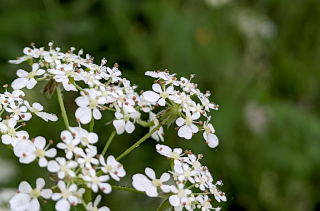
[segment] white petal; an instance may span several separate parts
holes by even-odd
[[[49,199],[50,198],[52,194],[52,190],[50,189],[45,189],[41,191],[41,196],[46,199]]]
[[[32,104],[32,107],[38,110],[38,111],[42,111],[43,110],[43,106],[39,103],[36,102]]]
[[[96,108],[94,109],[93,110],[93,115],[94,119],[99,120],[102,118],[102,115],[100,111]]]
[[[46,167],[48,162],[47,162],[46,158],[40,158],[39,161],[39,166],[42,167]]]
[[[152,88],[153,90],[158,93],[162,93],[163,91],[161,87],[158,83],[154,84],[153,83]]]
[[[38,63],[34,63],[32,66],[32,71],[35,71],[39,69],[39,64]]]
[[[178,135],[179,137],[183,137],[187,139],[191,139],[192,137],[192,133],[189,128],[189,126],[188,128],[185,124],[185,126],[182,126],[178,131]]]
[[[91,110],[89,107],[83,107],[85,108],[79,107],[76,111],[75,115],[77,119],[78,118],[79,118],[82,124],[86,124],[90,122],[92,117]]]
[[[30,184],[25,181],[23,181],[19,184],[19,188],[18,188],[21,193],[30,193],[32,190],[31,186],[30,185]]]
[[[123,120],[115,120],[114,119],[113,124],[116,130],[118,135],[122,134],[124,132],[125,126],[125,121]]]
[[[12,141],[12,137],[8,135],[2,135],[1,137],[3,144],[7,144],[5,145],[11,144]]]
[[[185,124],[185,119],[180,117],[176,120],[177,127],[178,126],[183,126],[181,125]]]
[[[40,205],[38,199],[32,199],[30,203],[29,204],[28,209],[27,207],[27,211],[39,211],[40,209]]]
[[[168,185],[163,185],[163,184],[159,187],[161,188],[163,192],[167,193],[170,192],[170,186]]]
[[[100,183],[99,186],[102,191],[106,194],[109,194],[112,190],[111,185],[107,183]]]
[[[18,69],[16,73],[18,77],[22,78],[26,78],[28,74],[28,72],[24,70],[20,69]]]
[[[52,158],[56,156],[57,152],[58,151],[54,148],[50,148],[52,149],[47,150],[45,154],[45,156]]]
[[[40,136],[39,136],[35,138],[34,145],[35,145],[37,149],[44,149],[46,142],[45,138]]]
[[[125,128],[126,132],[130,134],[134,131],[135,127],[133,123],[129,121],[128,120],[125,126]]]
[[[98,135],[96,133],[90,132],[92,133],[89,133],[87,137],[89,142],[89,143],[93,144],[97,142],[98,140]]]
[[[30,89],[34,88],[34,87],[37,83],[37,81],[33,78],[31,78],[27,83],[27,89]]]
[[[22,210],[26,210],[28,207],[30,201],[30,197],[29,194],[22,193],[14,195],[14,197],[10,199],[9,203],[10,203],[11,208],[13,211],[18,210],[16,211]]]
[[[141,174],[136,174],[132,176],[133,181],[132,184],[134,188],[140,191],[145,191],[147,187],[152,185],[151,182],[145,175]]]
[[[152,91],[146,91],[144,92],[143,93],[143,97],[148,101],[152,102],[156,102],[160,97],[160,95]]]
[[[154,170],[148,167],[145,169],[146,176],[147,175],[150,179],[154,180],[152,179],[156,179],[156,176]]]
[[[44,187],[45,184],[45,180],[42,178],[38,178],[36,181],[36,188],[40,190]]]
[[[70,203],[65,199],[61,199],[56,203],[55,208],[57,211],[69,211],[70,209]]]
[[[172,206],[178,206],[180,203],[180,199],[177,195],[173,195],[169,197],[169,201]]]
[[[161,106],[165,106],[166,102],[164,98],[161,98],[158,102],[159,105]]]
[[[85,96],[81,96],[77,98],[76,97],[75,101],[77,105],[81,107],[85,107],[89,105],[89,102],[87,97]]]
[[[174,89],[174,88],[175,87],[171,86],[167,88],[166,91],[167,93],[172,94]]]
[[[161,181],[164,182],[168,181],[170,178],[170,174],[166,173],[163,173],[160,178]]]
[[[155,186],[149,186],[146,190],[146,195],[148,195],[150,197],[157,197],[158,196],[157,189]]]
[[[48,164],[47,169],[48,167],[48,171],[52,172],[56,172],[60,170],[60,166],[57,162],[52,160],[53,161],[49,161]]]
[[[62,197],[61,194],[62,193],[53,193],[52,196],[52,200],[56,201]]]
[[[73,138],[72,134],[68,131],[67,130],[63,130],[65,131],[62,131],[60,137],[63,141],[63,142],[67,143],[67,144],[72,142]]]
[[[23,88],[27,85],[28,79],[26,78],[18,78],[16,79],[12,82],[11,87],[16,90],[22,89]]]
[[[91,99],[95,99],[97,95],[97,91],[94,89],[90,89],[89,91],[89,95]]]
[[[211,148],[215,148],[219,143],[219,141],[216,135],[210,133],[208,136],[207,143],[208,141],[208,146]]]

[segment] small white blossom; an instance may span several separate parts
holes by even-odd
[[[17,75],[20,76],[12,82],[11,87],[16,90],[23,89],[21,88],[27,87],[28,89],[32,89],[37,83],[37,82],[34,78],[35,76],[39,76],[44,74],[45,72],[45,70],[41,69],[39,69],[39,64],[35,63],[32,66],[32,71],[30,72],[29,73],[24,70],[20,69],[17,71]]]

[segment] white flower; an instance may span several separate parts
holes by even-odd
[[[182,160],[187,160],[189,159],[185,157],[181,157],[183,152],[181,148],[176,148],[172,150],[171,148],[165,145],[163,145],[157,144],[156,147],[158,153],[162,155],[167,157],[168,158],[173,158],[175,160],[179,160],[184,161]]]
[[[80,139],[74,139],[72,135],[69,131],[65,130],[66,131],[62,131],[60,136],[62,140],[64,143],[59,142],[57,145],[57,148],[65,150],[67,159],[71,159],[73,155],[73,154],[76,150],[77,149],[77,145],[80,143]]]
[[[72,194],[77,191],[77,186],[76,184],[72,184],[68,187],[66,187],[66,185],[64,181],[59,181],[58,184],[59,190],[60,188],[61,193],[53,193],[52,196],[52,200],[57,201],[55,208],[58,211],[69,211],[70,209],[70,205],[72,205],[73,206],[78,204],[78,198]]]
[[[186,111],[186,117],[185,119],[180,117],[176,120],[176,124],[180,127],[178,131],[178,136],[181,137],[188,139],[188,140],[191,139],[193,134],[198,132],[199,131],[198,127],[194,124],[192,123],[194,122],[193,120],[200,118],[200,114],[198,113],[194,113],[192,116],[189,111]]]
[[[209,210],[213,209],[211,204],[210,203],[211,200],[209,199],[207,195],[201,196],[203,195],[200,195],[197,197],[196,198],[201,205],[199,205],[198,204],[198,208],[199,206],[203,208],[200,209],[203,211],[211,211]]]
[[[9,107],[7,107],[4,109],[8,112],[13,114],[9,115],[12,116],[15,120],[19,120],[19,116],[25,121],[26,121],[30,120],[32,116],[31,113],[27,112],[26,114],[27,109],[26,106],[23,106],[19,107],[20,105],[17,106],[14,102],[10,102],[12,103],[9,103]]]
[[[56,115],[55,114],[45,113],[47,112],[42,112],[43,108],[43,106],[39,103],[36,102],[32,104],[32,108],[29,103],[29,102],[25,100],[24,103],[31,112],[32,112],[39,117],[46,121],[50,120],[51,121],[57,121],[58,119]]]
[[[203,136],[204,138],[207,142],[209,147],[211,148],[215,148],[219,143],[219,141],[216,135],[212,133],[216,132],[215,131],[215,130],[212,125],[210,122],[209,124],[209,122],[211,118],[211,117],[212,116],[208,117],[207,121],[205,121],[203,125],[204,131]]]
[[[61,64],[57,65],[56,69],[48,69],[48,72],[55,75],[53,78],[56,81],[62,83],[63,86],[66,91],[78,91],[74,85],[70,82],[68,77],[74,77],[76,73],[73,69],[73,64],[71,63],[69,64]]]
[[[35,63],[32,66],[32,71],[30,72],[29,73],[24,70],[20,69],[17,71],[17,75],[20,76],[12,82],[11,87],[16,90],[18,90],[22,88],[27,87],[28,89],[32,89],[37,83],[37,82],[34,78],[35,76],[39,76],[44,74],[45,72],[45,70],[41,69],[39,69],[39,64]]]
[[[117,134],[121,134],[125,131],[130,134],[134,131],[135,127],[135,126],[130,120],[130,118],[136,118],[140,116],[140,113],[138,112],[134,112],[130,113],[124,112],[124,114],[123,114],[118,111],[114,113],[117,119],[113,121],[113,124],[117,132]]]
[[[107,68],[107,72],[110,74],[106,74],[106,78],[104,79],[109,80],[107,79],[112,78],[112,81],[111,82],[113,83],[118,81],[122,79],[118,76],[121,76],[122,73],[121,72],[117,67],[113,67],[112,69],[108,67]]]
[[[216,185],[213,185],[213,183],[211,188],[210,186],[210,191],[213,195],[214,193],[215,198],[218,202],[222,201],[226,202],[224,201],[227,201],[227,199],[224,192],[221,192],[221,191],[217,189]]]
[[[159,142],[160,141],[164,142],[164,136],[163,138],[164,133],[162,125],[158,130],[151,135],[151,137],[155,140]],[[159,123],[158,119],[157,119],[155,114],[152,112],[150,112],[149,115],[149,120],[154,122],[154,126],[151,126],[149,130],[150,131],[154,129],[155,127],[159,125]]]
[[[96,206],[100,203],[101,199],[101,195],[98,195],[94,201],[94,203],[90,202],[88,203],[86,207],[87,211],[110,211],[110,209],[108,207],[104,206],[100,208],[99,208]]]
[[[143,92],[143,95],[145,99],[149,101],[154,103],[158,101],[158,104],[161,106],[165,106],[166,102],[166,98],[168,98],[172,100],[174,100],[177,98],[173,95],[174,93],[174,87],[172,86],[170,86],[166,89],[162,90],[161,86],[158,84],[154,84],[153,83],[152,88],[154,91],[147,91]]]
[[[196,182],[195,181],[192,177],[196,175],[196,171],[191,169],[188,164],[183,164],[179,162],[175,162],[174,169],[174,175],[177,176],[178,180],[182,182],[183,181],[187,179],[192,183]]]
[[[75,177],[76,175],[74,171],[73,170],[78,166],[77,162],[73,161],[70,161],[66,162],[65,158],[61,157],[57,157],[59,158],[56,158],[56,161],[54,160],[48,162],[48,167],[47,165],[48,171],[55,173],[58,173],[58,178],[60,179],[64,179],[67,175],[71,177]]]
[[[14,148],[14,154],[18,157],[20,158],[19,161],[26,164],[33,162],[36,158],[39,158],[39,166],[42,167],[46,167],[48,162],[46,158],[44,157],[48,157],[52,158],[56,156],[57,152],[55,148],[52,148],[46,151],[45,146],[46,142],[45,138],[39,136],[35,138],[33,142],[29,140],[21,140]]]
[[[23,210],[32,211],[39,211],[40,209],[40,205],[38,199],[40,197],[44,197],[42,198],[48,199],[50,198],[52,194],[52,190],[50,189],[43,189],[45,182],[43,178],[38,178],[36,181],[36,188],[32,189],[30,185],[26,182],[24,181],[20,183],[18,192],[9,202],[12,210],[17,211],[25,211]]]
[[[103,156],[100,156],[100,163],[102,167],[101,166],[101,170],[105,173],[109,173],[112,178],[117,181],[120,181],[120,177],[124,177],[126,174],[125,170],[124,169],[122,164],[116,161],[115,157],[111,155],[107,158],[106,163]]]
[[[111,185],[105,182],[111,178],[107,175],[104,175],[97,177],[94,169],[91,169],[89,170],[90,176],[83,176],[82,178],[83,180],[88,182],[87,185],[87,186],[91,188],[93,192],[97,193],[99,188],[106,194],[109,194],[112,190]]]
[[[183,189],[183,184],[181,183],[177,185],[179,189],[172,185],[171,187],[171,191],[176,194],[174,194],[169,197],[169,201],[172,206],[176,207],[180,207],[185,204],[188,204],[188,194],[189,196],[192,192],[191,190],[187,189]]]
[[[152,169],[147,167],[145,170],[146,175],[152,180],[149,180],[145,175],[141,174],[137,174],[133,175],[133,180],[132,185],[133,183],[134,188],[140,191],[145,191],[148,196],[151,197],[157,197],[158,195],[157,188],[159,188],[164,192],[166,193],[170,191],[170,186],[168,185],[164,185],[163,182],[165,182],[169,180],[171,176],[167,173],[163,173],[160,178],[161,179],[156,179],[156,177],[155,173]]]
[[[98,108],[102,105],[106,103],[106,98],[99,96],[101,92],[97,92],[97,90],[93,89],[88,90],[89,89],[86,90],[88,94],[86,95],[82,92],[80,93],[84,96],[81,96],[75,99],[76,104],[80,107],[76,110],[75,114],[76,118],[79,118],[82,124],[86,124],[90,122],[93,115],[93,118],[97,120],[101,119],[102,115]]]
[[[95,165],[97,165],[99,163],[98,159],[94,158],[97,154],[97,148],[95,147],[85,148],[85,152],[83,151],[78,153],[81,157],[77,160],[80,165],[85,167],[86,168],[92,168],[92,164]]]
[[[70,131],[75,135],[74,138],[80,140],[82,145],[85,146],[90,146],[90,144],[94,144],[98,142],[98,136],[97,134],[92,132],[88,132],[88,131],[84,129],[79,126],[80,127],[69,127]]]
[[[4,135],[1,136],[2,142],[7,145],[10,144],[13,146],[15,146],[20,140],[29,138],[29,133],[28,135],[27,131],[16,131],[16,128],[13,127],[15,127],[17,123],[15,119],[11,118],[11,119],[0,122],[0,129],[1,131]]]

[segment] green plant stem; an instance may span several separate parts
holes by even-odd
[[[78,85],[73,81],[74,82],[71,82],[77,89],[85,93],[86,91]]]
[[[115,109],[105,106],[102,108],[105,110],[114,111],[112,112],[117,111]]]
[[[164,124],[166,120],[165,120],[162,122],[163,123],[158,125],[154,128],[148,133],[144,136],[138,141],[124,152],[116,159],[118,161],[129,153],[133,150],[148,138],[155,132]]]
[[[92,119],[91,119],[89,132],[93,132],[94,122],[94,118],[92,115]]]
[[[105,156],[104,155],[106,152],[113,139],[116,134],[116,130],[114,130],[111,134],[103,150],[101,154],[101,156]]]
[[[85,191],[85,192],[83,196],[84,202],[87,204],[92,201],[92,193],[91,188],[87,188],[86,186]]]
[[[58,85],[56,88],[56,89],[59,103],[62,115],[65,125],[67,129],[68,131],[69,129],[69,124],[66,112],[63,101],[61,91]]]
[[[137,193],[146,194],[145,192],[136,190],[132,188],[125,187],[119,186],[112,186],[112,189],[117,190],[127,191]],[[157,198],[168,198],[167,196],[163,195],[158,195]]]

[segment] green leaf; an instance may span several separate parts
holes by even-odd
[[[168,209],[172,207],[170,203],[169,204],[169,199],[165,199],[167,200],[164,200],[160,206],[158,207],[157,211],[163,211]]]

